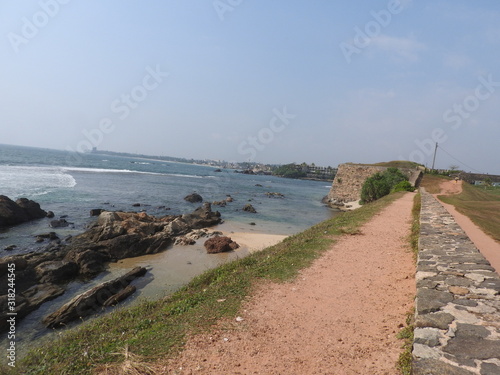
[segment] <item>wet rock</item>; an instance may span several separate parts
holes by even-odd
[[[234,201],[234,200],[231,196],[227,196],[226,201],[226,202],[230,203]]]
[[[48,211],[46,217],[49,218],[54,218],[55,216],[54,212],[50,211]]]
[[[204,245],[206,249],[208,254],[214,254],[218,253],[231,251],[239,248],[239,245],[230,238],[226,237],[216,236],[218,237],[213,237],[205,241]]]
[[[188,195],[183,199],[185,200],[192,203],[198,203],[203,201],[203,200],[202,196],[196,193],[193,193]]]
[[[17,245],[12,245],[14,244],[10,245],[9,245],[4,248],[5,251],[11,251],[17,248]]]
[[[59,284],[67,281],[73,278],[78,272],[78,267],[76,263],[65,261],[48,261],[42,263],[35,267],[35,271],[40,283],[46,283]]]
[[[194,239],[186,237],[187,236],[180,236],[182,237],[177,237],[175,241],[175,245],[187,246],[188,245],[193,245],[197,242]]]
[[[282,198],[286,197],[281,193],[277,192],[267,192],[265,193],[267,197],[272,198]]]
[[[21,198],[14,202],[6,196],[0,194],[0,227],[12,226],[36,219],[47,217],[47,212],[41,209],[39,204],[31,200],[25,198]]]
[[[256,209],[250,204],[246,204],[243,208],[242,210],[246,212],[255,213],[257,213]]]
[[[136,267],[125,275],[110,281],[101,284],[77,296],[57,310],[44,318],[43,323],[49,328],[55,328],[60,327],[74,320],[82,318],[100,311],[105,303],[115,298],[135,279],[144,275],[148,271],[143,267]]]
[[[139,207],[142,205],[139,203],[135,203],[131,205],[134,207]]]
[[[96,216],[98,216],[105,210],[101,209],[91,209],[90,211],[90,215],[91,217]]]
[[[225,200],[223,201],[215,201],[211,204],[218,206],[225,207],[227,203],[227,201]]]
[[[63,218],[64,219],[53,220],[50,222],[50,226],[53,228],[60,228],[67,227],[71,224]]]

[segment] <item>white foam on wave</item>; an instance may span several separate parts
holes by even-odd
[[[43,167],[21,166],[12,166],[0,165],[0,187],[1,193],[11,197],[32,196],[38,196],[47,194],[57,189],[72,188],[78,184],[71,174],[67,173],[58,167]]]
[[[191,178],[217,178],[214,176],[204,176],[192,175],[169,173],[162,173],[156,172],[140,171],[125,169],[111,169],[95,168],[73,167],[60,167],[65,171],[75,172],[98,173],[120,173],[125,174],[129,173],[136,174],[157,175],[162,176],[169,176]]]

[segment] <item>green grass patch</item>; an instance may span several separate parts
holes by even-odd
[[[157,359],[172,357],[181,350],[188,335],[208,331],[222,318],[232,318],[236,316],[244,300],[259,280],[282,282],[292,280],[299,272],[331,247],[337,237],[343,233],[358,233],[359,227],[395,200],[401,197],[403,193],[394,193],[354,211],[347,212],[314,226],[303,232],[289,237],[277,245],[208,271],[195,278],[187,285],[169,297],[155,301],[144,301],[132,307],[119,309],[105,316],[84,323],[79,327],[62,333],[59,338],[32,350],[18,365],[13,374],[41,375],[46,374],[91,374],[94,369],[106,365],[123,363],[124,357],[123,352],[132,353],[146,363],[154,363]]]
[[[496,187],[474,186],[464,182],[462,193],[456,195],[446,196],[438,196],[439,199],[446,203],[454,205],[459,212],[467,216],[486,233],[493,237],[496,241],[500,241],[500,188]]]
[[[397,338],[405,341],[402,347],[403,351],[399,357],[397,364],[397,366],[402,375],[412,375],[412,352],[414,336],[414,310],[408,312],[406,320],[406,326],[397,334]]]

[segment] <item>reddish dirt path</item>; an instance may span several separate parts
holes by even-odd
[[[486,234],[466,216],[457,211],[454,206],[443,202],[438,199],[438,200],[455,219],[457,223],[466,233],[475,245],[495,269],[500,275],[500,244],[491,237]],[[441,194],[448,195],[461,193],[462,189],[462,181],[455,182],[453,181],[445,181],[440,184]]]
[[[396,334],[405,322],[406,314],[412,308],[415,291],[415,266],[408,242],[413,194],[408,193],[388,207],[361,228],[362,235],[344,236],[329,251],[301,273],[295,281],[282,284],[268,283],[261,285],[245,305],[241,315],[242,321],[223,322],[213,333],[195,336],[188,340],[187,348],[177,359],[169,361],[161,371],[170,374],[276,374],[297,375],[320,374],[350,375],[354,374],[385,375],[398,374],[396,362],[401,351],[402,341],[396,339]]]

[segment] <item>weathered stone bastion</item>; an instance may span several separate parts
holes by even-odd
[[[329,193],[328,196],[328,202],[333,205],[342,205],[349,202],[359,201],[361,198],[361,192],[363,184],[367,178],[378,172],[384,172],[388,167],[360,164],[346,163],[338,165],[338,170]],[[402,172],[408,176],[413,186],[418,186],[422,177],[422,173],[419,169],[399,168]]]
[[[413,353],[413,375],[445,374],[452,375],[487,375],[500,374],[500,277],[491,266],[452,217],[432,195],[422,192],[421,225],[416,279],[417,283],[416,314]]]

